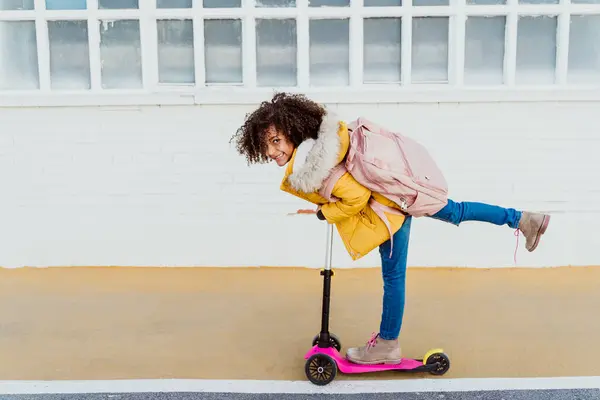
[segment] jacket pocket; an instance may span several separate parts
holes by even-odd
[[[372,217],[370,213],[364,209],[359,212],[359,214],[360,222],[364,225],[373,230],[377,229],[376,228],[376,224],[371,217]]]

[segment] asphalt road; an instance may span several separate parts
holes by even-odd
[[[148,400],[280,400],[312,400],[323,399],[346,400],[475,400],[600,400],[600,389],[577,389],[575,390],[541,390],[497,391],[451,392],[403,393],[391,393],[369,394],[364,393],[350,394],[249,394],[223,393],[144,393],[86,394],[54,394],[32,395],[0,395],[0,400]]]

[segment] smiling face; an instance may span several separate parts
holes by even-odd
[[[278,131],[274,126],[270,126],[265,133],[267,136],[267,145],[266,152],[267,156],[276,162],[279,167],[283,166],[288,163],[292,156],[294,149],[294,145],[285,135]]]

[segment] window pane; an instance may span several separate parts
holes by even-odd
[[[571,16],[569,47],[568,67],[568,77],[569,83],[600,83],[600,15],[587,15],[585,16]]]
[[[157,0],[157,8],[192,8],[192,0]]]
[[[519,0],[519,3],[522,4],[558,4],[559,2],[559,0]]]
[[[334,6],[338,7],[342,7],[349,6],[350,0],[309,0],[309,6],[312,7],[334,7]]]
[[[448,17],[415,17],[413,20],[412,33],[413,38],[412,55],[412,81],[424,83],[433,82],[447,82],[448,78]]]
[[[297,83],[297,36],[296,23],[295,19],[259,19],[256,21],[257,81],[258,86],[295,86]]]
[[[440,6],[449,5],[449,0],[413,0],[413,5],[416,6]]]
[[[364,6],[401,6],[402,4],[402,0],[364,0]]]
[[[101,9],[139,9],[139,0],[98,0],[98,7]],[[146,1],[150,0],[143,0]]]
[[[157,20],[158,49],[158,62],[159,82],[164,83],[195,83],[194,45],[193,24],[192,20]]]
[[[104,88],[142,88],[141,50],[139,20],[120,20],[118,21],[101,21],[100,28],[101,43],[100,43],[102,84]]]
[[[401,81],[401,18],[364,18],[363,57],[363,63],[364,83],[392,82],[397,83]]]
[[[310,31],[309,35],[310,45],[309,51],[310,55],[310,84],[316,86],[343,86],[349,84],[349,19],[316,19],[310,21],[309,27]]]
[[[204,8],[237,8],[241,7],[241,0],[204,0],[203,4]]]
[[[572,3],[577,4],[600,4],[600,0],[571,0]]]
[[[464,80],[466,84],[499,84],[503,83],[503,69],[505,46],[505,29],[506,19],[504,16],[486,17],[470,17],[466,20],[465,35],[465,43]]]
[[[542,17],[520,17],[518,23],[516,71],[515,82],[525,84],[546,84],[555,82],[556,50],[557,43],[556,39],[557,25],[557,17],[544,16]]]
[[[39,84],[38,63],[35,21],[0,21],[0,56],[0,90],[39,89]]]
[[[256,0],[256,7],[295,7],[296,5],[296,1],[294,0]]]
[[[46,0],[46,8],[49,10],[77,10],[86,9],[87,5],[87,0]]]
[[[502,5],[506,4],[506,0],[468,0],[466,1],[467,5]]]
[[[48,29],[50,49],[50,63],[51,83],[52,89],[90,89],[91,85],[89,57],[88,32],[88,26],[87,21],[48,21]]]
[[[205,20],[204,25],[204,32],[205,44],[204,49],[206,70],[205,71],[206,84],[233,83],[243,83],[242,54],[242,24],[241,20]]]
[[[34,0],[0,0],[0,10],[34,10]]]

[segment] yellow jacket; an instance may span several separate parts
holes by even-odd
[[[330,203],[318,193],[321,185],[332,169],[344,159],[349,147],[349,136],[347,125],[328,113],[324,118],[319,130],[318,139],[307,139],[295,149],[287,166],[280,188],[284,191],[321,207],[322,212],[328,222],[334,224],[351,258],[356,260],[364,256],[390,238],[389,232],[385,224],[370,206],[368,201],[372,198],[380,204],[400,210],[395,203],[361,185],[346,171],[333,187],[332,195],[338,198],[337,202]],[[393,233],[400,229],[405,219],[403,214],[385,213],[389,221]]]

